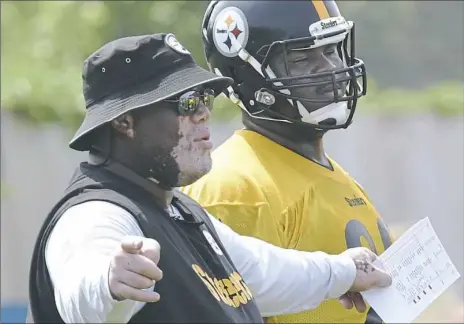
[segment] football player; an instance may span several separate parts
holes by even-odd
[[[211,172],[182,190],[201,204],[213,215],[243,235],[253,236],[282,247],[306,251],[320,250],[335,254],[355,246],[367,246],[379,255],[393,242],[391,236],[384,222],[361,186],[324,151],[323,136],[327,131],[347,128],[352,122],[358,100],[366,94],[366,69],[363,61],[355,56],[355,25],[341,15],[335,1],[212,1],[207,8],[202,25],[202,35],[206,58],[211,70],[218,74],[234,78],[235,84],[224,93],[241,108],[244,128],[235,132],[230,138],[213,152],[213,167]],[[282,322],[327,323],[350,323],[381,322],[380,318],[369,308],[360,313],[353,309],[347,310],[337,301],[331,300],[312,311],[266,319],[268,323]]]

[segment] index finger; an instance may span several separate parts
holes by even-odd
[[[159,243],[156,240],[152,239],[145,239],[143,243],[143,247],[141,248],[141,252],[143,255],[157,264],[159,264],[158,263],[160,259],[160,252],[161,248]]]

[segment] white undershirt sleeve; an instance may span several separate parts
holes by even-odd
[[[110,322],[127,323],[133,315],[143,307],[144,303],[128,300],[118,302],[111,297],[108,284],[108,273],[111,256],[120,248],[121,239],[127,235],[144,236],[133,216],[126,210],[116,205],[101,201],[90,201],[72,207],[65,211],[52,231],[47,244],[45,254],[47,267],[54,287],[55,300],[58,311],[63,320],[68,323],[99,323]]]
[[[225,247],[237,269],[249,287],[263,317],[294,313],[315,308],[324,300],[332,298],[337,298],[343,294],[351,287],[356,275],[355,265],[351,258],[345,256],[331,255],[321,252],[305,252],[280,248],[251,237],[242,236],[235,232],[229,227],[210,215],[212,221],[221,241]]]

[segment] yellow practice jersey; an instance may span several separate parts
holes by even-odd
[[[242,235],[253,236],[281,247],[307,251],[323,251],[330,254],[338,254],[350,247],[365,246],[380,254],[392,243],[385,225],[360,186],[336,163],[330,159],[333,171],[303,157],[255,132],[247,130],[239,130],[222,145],[213,152],[213,167],[211,171],[195,183],[181,190],[200,203],[213,215]],[[345,310],[337,300],[329,300],[321,304],[317,309],[296,314],[267,318],[267,323],[365,323],[368,312],[358,313],[355,309]]]

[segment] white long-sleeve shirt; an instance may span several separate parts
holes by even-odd
[[[47,267],[54,287],[56,306],[63,320],[68,323],[95,323],[110,322],[127,323],[133,315],[143,307],[145,303],[130,300],[116,301],[111,296],[108,283],[108,273],[111,256],[119,249],[122,238],[127,235],[144,236],[141,229],[133,216],[124,209],[114,204],[101,201],[90,201],[69,208],[62,216],[54,228],[47,243],[45,254]],[[210,216],[220,239],[242,277],[249,287],[263,317],[296,312],[315,308],[324,300],[341,296],[350,288],[355,278],[356,272],[354,263],[348,256],[330,255],[320,252],[304,252],[279,248],[255,238],[242,236],[236,233],[226,225]]]

